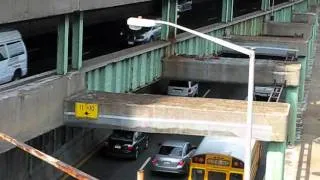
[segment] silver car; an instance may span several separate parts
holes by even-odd
[[[177,174],[187,174],[189,169],[189,165],[191,157],[194,154],[196,147],[191,146],[190,142],[174,140],[169,140],[171,141],[166,141],[161,144],[160,148],[159,153],[155,155],[152,159],[151,167],[151,171],[156,172],[176,173]]]

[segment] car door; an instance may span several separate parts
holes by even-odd
[[[9,81],[10,81],[10,73],[8,71],[8,52],[6,46],[4,44],[0,44],[0,84],[5,83]]]

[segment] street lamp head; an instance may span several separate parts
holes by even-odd
[[[131,17],[127,19],[127,23],[130,29],[134,30],[138,30],[142,28],[143,27],[152,27],[157,25],[155,24],[157,24],[155,20],[146,19],[138,18]]]

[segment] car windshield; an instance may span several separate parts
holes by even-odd
[[[151,27],[143,27],[139,30],[134,31],[136,30],[132,30],[133,32],[140,33],[144,33],[148,31],[150,31]]]
[[[161,146],[159,153],[161,155],[176,156],[182,156],[182,149],[181,147],[167,146]]]
[[[173,80],[175,81],[171,81],[169,82],[169,86],[182,87],[188,87],[188,81],[183,81]]]
[[[131,131],[115,130],[114,130],[111,136],[111,138],[118,139],[131,140],[133,139],[133,135],[135,133]]]

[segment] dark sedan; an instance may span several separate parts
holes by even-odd
[[[143,150],[148,148],[149,144],[149,137],[146,133],[122,130],[113,130],[112,134],[107,139],[104,144],[104,151],[106,155],[111,156],[130,158],[137,159],[139,155]]]

